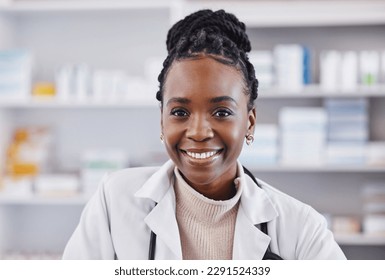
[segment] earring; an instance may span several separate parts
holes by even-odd
[[[247,134],[246,137],[246,143],[249,147],[254,141],[254,136],[251,134]]]
[[[164,142],[164,136],[162,132],[160,135],[160,140],[163,144]]]

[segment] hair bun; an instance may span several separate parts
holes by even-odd
[[[177,45],[181,38],[186,37],[192,37],[204,29],[208,34],[212,33],[216,33],[228,38],[230,40],[241,50],[248,53],[251,49],[251,45],[246,32],[246,27],[244,23],[239,21],[235,15],[228,13],[223,10],[219,10],[214,12],[211,10],[201,10],[187,16],[172,26],[168,33],[166,43],[169,54]]]

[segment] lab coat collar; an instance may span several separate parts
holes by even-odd
[[[161,240],[173,254],[173,256],[169,255],[163,250],[159,250],[160,245],[157,241],[155,253],[156,252],[155,257],[161,259],[182,259],[182,253],[180,241],[179,231],[175,215],[175,209],[176,205],[174,188],[172,187],[174,179],[173,173],[174,165],[170,159],[156,172],[152,175],[136,193],[136,197],[148,198],[154,201],[154,207],[146,217],[144,221],[157,236],[157,240]]]
[[[160,169],[151,176],[135,194],[136,197],[148,198],[152,200],[157,203],[159,203],[172,185],[173,172],[175,164],[170,160],[163,164]]]
[[[257,226],[262,223],[270,221],[279,216],[272,202],[264,190],[257,186],[250,177],[243,173],[243,169],[238,161],[239,178],[240,177],[242,189],[241,199],[235,226],[233,253],[233,259],[262,259],[270,242],[271,238],[263,233]],[[149,198],[158,204],[156,205],[144,220],[153,232],[157,234],[157,238],[161,239],[173,253],[175,259],[182,259],[182,253],[180,241],[179,231],[175,215],[175,194],[172,186],[174,175],[173,176],[174,163],[169,159],[158,171],[153,174],[135,194],[136,197]]]
[[[244,173],[241,165],[238,161],[238,170],[242,188],[241,199],[237,217],[234,236],[233,259],[252,260],[261,260],[263,257],[270,243],[271,239],[268,235],[265,234],[256,226],[264,222],[268,222],[276,218],[278,214],[272,202],[264,190],[259,187],[249,176]]]
[[[273,203],[266,192],[259,186],[247,175],[243,172],[243,168],[241,168],[240,175],[241,183],[243,187],[241,198],[241,206],[244,211],[246,216],[248,217],[252,224],[257,225],[261,223],[270,221],[277,217],[278,213]],[[258,184],[262,186],[262,181],[258,180]]]

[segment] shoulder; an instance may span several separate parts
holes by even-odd
[[[271,244],[272,250],[279,253],[285,259],[344,259],[345,257],[335,241],[332,234],[328,228],[326,220],[322,215],[309,205],[283,192],[261,180],[257,179],[265,197],[274,208],[278,215],[268,223],[268,227],[269,235],[272,239]]]
[[[112,172],[106,175],[105,180],[104,178],[104,183],[111,186],[123,186],[121,185],[127,186],[127,184],[131,185],[141,185],[150,177],[161,168],[158,166],[154,167],[138,167],[128,168]]]
[[[137,190],[141,188],[146,181],[155,173],[161,168],[158,166],[156,167],[140,167],[128,168],[120,170],[106,174],[102,181],[102,187],[106,195],[116,195],[121,196],[125,194],[133,195]]]
[[[146,201],[153,205],[153,201],[159,201],[169,189],[173,171],[173,162],[170,160],[158,167],[140,167],[124,169],[105,175],[100,184],[98,190],[97,195],[107,207],[113,207],[116,205],[124,207],[129,207],[134,205],[147,204]]]
[[[266,192],[268,196],[278,213],[278,217],[277,222],[279,224],[284,228],[299,232],[304,230],[305,228],[308,230],[312,229],[315,230],[321,227],[327,227],[327,225],[325,217],[311,206],[291,196],[264,182],[261,182],[262,188]]]
[[[312,224],[316,226],[320,224],[324,224],[326,222],[324,216],[322,215],[311,206],[306,203],[299,200],[283,192],[261,180],[258,180],[262,188],[265,192],[278,213],[278,221],[286,226],[293,225],[300,226],[300,224],[305,224],[309,225]]]
[[[284,205],[293,205],[296,207],[306,207],[304,208],[311,207],[306,204],[291,196],[285,193],[265,182],[259,179],[258,178],[258,182],[261,186],[261,187],[268,195],[272,200],[273,204],[275,201],[275,205],[279,200],[279,204]]]

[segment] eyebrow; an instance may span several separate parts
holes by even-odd
[[[237,106],[237,103],[232,97],[228,96],[220,96],[212,98],[208,101],[211,103],[219,103],[225,101],[229,101],[235,103]],[[179,97],[176,97],[169,99],[166,104],[167,105],[171,104],[169,103],[174,103],[187,104],[191,103],[191,100],[186,98]]]
[[[228,96],[218,96],[220,97],[215,97],[211,99],[210,98],[210,103],[219,103],[225,101],[229,101],[235,103],[237,106],[237,103],[232,97]]]
[[[179,97],[175,97],[170,99],[169,99],[166,104],[167,105],[169,105],[171,103],[176,103],[187,104],[191,102],[192,101],[186,98]]]

